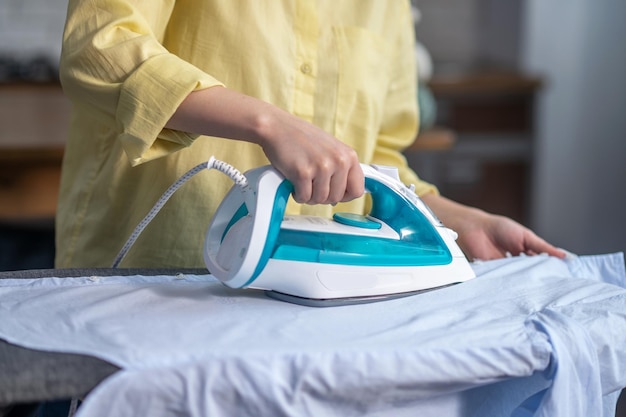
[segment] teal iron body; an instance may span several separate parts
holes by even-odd
[[[320,306],[359,303],[404,296],[469,280],[475,276],[465,256],[456,243],[456,233],[444,226],[412,190],[399,181],[396,168],[362,165],[365,176],[365,189],[371,194],[372,208],[369,214],[338,213],[332,218],[285,215],[285,208],[293,187],[280,173],[270,166],[250,170],[244,174],[248,181],[248,187],[233,186],[217,210],[207,231],[204,252],[205,262],[210,272],[228,287],[262,289],[275,298],[301,304]]]

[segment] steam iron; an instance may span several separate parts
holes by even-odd
[[[372,209],[368,216],[337,212],[332,219],[310,216],[285,216],[285,208],[294,186],[270,165],[254,169],[244,173],[249,187],[233,186],[218,208],[207,230],[204,249],[204,258],[209,271],[224,284],[233,288],[249,288],[265,290],[267,295],[284,301],[313,306],[325,306],[369,302],[409,295],[462,282],[474,278],[475,274],[456,242],[456,233],[444,226],[414,192],[400,181],[395,168],[370,165],[361,165],[365,175],[365,188],[372,196]]]

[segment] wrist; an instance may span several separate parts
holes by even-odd
[[[447,226],[458,232],[463,229],[470,228],[486,219],[490,214],[480,209],[459,203],[437,194],[433,193],[429,193],[421,197],[422,199],[442,222]]]
[[[249,118],[248,126],[249,137],[249,141],[257,144],[264,148],[265,148],[277,137],[276,132],[277,121],[278,117],[276,113],[278,109],[267,103],[261,102],[260,105],[256,106]]]

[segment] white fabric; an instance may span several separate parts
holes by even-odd
[[[622,253],[560,260],[545,256],[509,258],[472,265],[479,277],[466,283],[415,296],[365,305],[324,308],[303,307],[269,299],[259,292],[227,289],[210,276],[98,277],[0,280],[0,338],[30,348],[90,354],[125,368],[96,387],[79,409],[79,417],[118,416],[387,416],[422,415],[583,417],[614,414],[616,395],[626,384],[626,278]]]

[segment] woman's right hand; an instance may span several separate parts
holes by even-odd
[[[213,87],[191,93],[183,102],[167,124],[168,128],[205,135],[246,141],[259,144],[273,166],[281,172],[294,186],[294,198],[298,203],[311,204],[333,204],[354,199],[364,194],[364,177],[356,151],[316,126],[266,102],[238,93],[223,87]]]
[[[362,195],[364,191],[364,177],[356,151],[316,126],[279,109],[274,109],[273,114],[261,119],[259,142],[268,158],[277,169],[293,183],[295,189],[294,196],[296,202],[309,204],[332,204],[344,201],[349,201]]]

